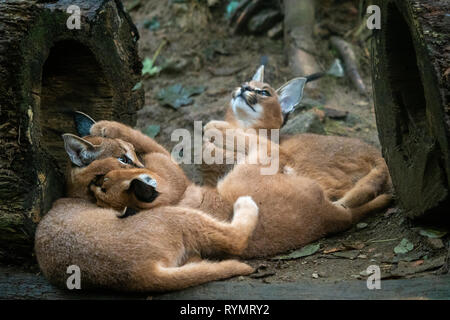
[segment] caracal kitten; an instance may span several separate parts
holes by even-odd
[[[250,197],[240,197],[234,204],[234,214],[229,222],[220,221],[202,211],[180,206],[164,205],[143,211],[138,214],[122,219],[117,218],[123,213],[112,209],[98,207],[88,199],[92,198],[91,189],[96,189],[98,184],[102,183],[106,174],[115,170],[122,169],[126,174],[133,175],[133,168],[143,167],[130,144],[119,139],[111,139],[100,137],[87,137],[83,139],[69,134],[64,135],[65,146],[73,167],[69,169],[68,182],[69,190],[68,197],[57,200],[50,211],[43,217],[37,228],[35,238],[35,250],[38,263],[43,273],[49,281],[59,286],[65,286],[68,277],[67,268],[72,265],[79,266],[81,274],[81,288],[106,288],[125,291],[159,291],[176,290],[216,280],[253,273],[252,267],[236,260],[208,261],[203,257],[224,253],[232,255],[240,255],[246,247],[248,240],[256,225],[258,216],[258,207]],[[142,189],[148,184],[155,186],[155,181],[138,176],[136,181],[132,181],[127,191],[135,193],[138,198],[142,195]],[[158,152],[159,145],[148,139],[151,148],[157,151],[153,154],[167,156]],[[144,195],[143,200],[149,201],[149,197]],[[160,179],[169,178],[164,176],[163,171]]]
[[[280,148],[289,158],[285,163],[283,170],[315,180],[323,189],[327,198],[345,207],[356,208],[381,195],[390,195],[392,191],[392,184],[386,163],[377,149],[357,139],[337,136],[327,136],[312,134],[299,134],[292,136],[283,136],[279,138]],[[226,157],[236,159],[237,150],[234,144],[226,145],[222,139],[211,139],[215,132],[219,132],[224,138],[227,134],[232,135],[255,134],[259,133],[258,129],[280,129],[302,97],[306,78],[294,78],[276,90],[264,82],[264,66],[261,66],[251,80],[233,91],[231,102],[226,114],[225,121],[211,121],[204,128],[204,148],[212,153],[222,152],[225,164]],[[209,165],[204,163],[202,167],[205,185],[214,185],[232,166],[224,164],[213,164]],[[273,137],[268,130],[268,138]]]
[[[148,214],[145,210],[169,204],[187,207],[208,213],[219,219],[229,221],[232,216],[232,204],[241,196],[249,194],[259,207],[259,220],[246,248],[239,256],[249,258],[269,256],[300,247],[329,234],[345,230],[370,212],[384,206],[388,197],[380,197],[358,208],[350,209],[335,205],[326,198],[320,185],[313,180],[293,173],[277,169],[272,175],[261,175],[261,169],[270,165],[261,165],[239,164],[214,188],[197,186],[189,181],[182,170],[167,154],[157,153],[148,153],[144,160],[145,169],[140,168],[110,171],[96,184],[90,185],[99,206],[113,207],[120,215],[126,216],[128,212],[140,212],[136,215]],[[124,140],[134,145],[150,145],[150,138],[122,124],[109,121],[100,121],[91,128],[90,134]],[[282,151],[278,149],[278,145],[266,141],[270,146],[270,150],[275,154]],[[258,155],[254,150],[250,150],[250,156]],[[280,158],[287,159],[286,154]]]

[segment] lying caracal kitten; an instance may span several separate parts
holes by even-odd
[[[327,198],[345,207],[356,208],[382,195],[384,200],[391,197],[392,185],[387,166],[379,151],[375,148],[357,139],[344,137],[309,134],[299,134],[280,138],[280,148],[287,157],[283,170],[315,180],[324,190]],[[236,150],[234,146],[223,146],[223,141],[211,140],[207,133],[217,131],[221,132],[224,137],[226,133],[237,135],[250,135],[244,130],[273,129],[280,129],[287,120],[288,116],[301,99],[306,78],[295,78],[276,90],[264,82],[264,66],[261,66],[256,73],[251,81],[244,84],[233,92],[230,106],[226,114],[226,121],[211,121],[204,128],[204,148],[212,153],[221,151],[225,157],[236,158]],[[209,165],[203,163],[202,167],[205,185],[215,185],[220,178],[229,170],[231,166],[214,164]],[[386,201],[386,207],[390,201]]]
[[[99,137],[87,137],[83,139],[69,134],[64,135],[65,147],[73,166],[69,168],[68,183],[69,197],[57,200],[50,211],[45,215],[37,227],[35,239],[35,252],[40,267],[46,277],[54,284],[64,286],[68,277],[67,268],[72,265],[79,266],[81,273],[81,288],[100,287],[128,291],[158,291],[177,290],[215,280],[253,273],[252,267],[236,260],[226,260],[218,262],[202,260],[201,256],[215,255],[222,252],[238,256],[246,248],[248,240],[256,225],[258,216],[258,208],[250,197],[240,197],[234,204],[234,214],[230,222],[222,222],[199,210],[178,206],[171,206],[170,196],[165,199],[168,204],[122,219],[116,217],[122,213],[112,209],[100,208],[88,200],[92,198],[91,189],[96,189],[98,184],[102,183],[106,174],[120,169],[131,176],[136,168],[143,167],[130,144],[122,140]],[[135,194],[138,200],[150,201],[153,197],[146,194],[142,195],[142,190],[149,186],[155,187],[155,181],[138,175],[129,185],[126,192]],[[157,151],[152,155],[167,157],[164,153],[158,153],[160,146],[150,139],[138,147],[146,147]],[[173,173],[161,171],[159,178],[171,180]],[[183,177],[172,180],[183,184]]]
[[[110,170],[99,182],[90,186],[99,206],[112,207],[122,216],[139,211],[138,216],[145,215],[151,211],[141,211],[169,205],[177,205],[203,211],[221,220],[231,220],[233,203],[243,195],[251,196],[259,208],[259,220],[246,249],[238,256],[247,258],[262,257],[276,254],[305,245],[329,234],[345,230],[368,213],[385,205],[386,198],[382,197],[355,209],[348,209],[335,205],[326,198],[320,185],[311,179],[279,170],[272,175],[261,175],[260,171],[263,165],[238,164],[215,188],[198,186],[189,182],[183,171],[167,154],[157,153],[149,153],[143,159],[145,168]],[[100,121],[91,128],[90,134],[116,139],[122,139],[134,145],[148,145],[154,140],[122,124],[109,121]],[[278,145],[270,145],[271,151],[278,151]],[[250,155],[254,154],[255,150],[250,150]]]

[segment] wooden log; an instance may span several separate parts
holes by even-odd
[[[445,75],[449,68],[450,52],[449,40],[450,34],[450,26],[448,14],[450,10],[450,2],[446,0],[422,0],[418,1],[406,0],[379,0],[372,3],[381,7],[381,29],[374,31],[372,55],[372,71],[376,117],[379,134],[384,156],[387,162],[400,205],[413,217],[437,216],[449,218],[450,146],[450,116],[449,111],[450,83]]]
[[[0,260],[13,260],[18,257],[31,256],[35,226],[45,212],[49,210],[53,201],[64,194],[64,170],[67,162],[61,137],[64,132],[75,132],[72,122],[71,111],[80,110],[98,119],[119,119],[123,123],[134,124],[136,109],[142,106],[144,99],[143,90],[131,90],[140,79],[142,65],[138,57],[136,29],[118,1],[106,0],[90,0],[30,1],[15,0],[0,3]],[[81,28],[69,30],[66,22],[71,14],[66,12],[69,5],[77,5],[81,10]]]

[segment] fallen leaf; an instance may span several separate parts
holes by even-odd
[[[359,223],[356,225],[357,229],[361,229],[360,230],[365,228],[369,225],[366,223]]]
[[[146,20],[143,25],[146,28],[152,31],[156,30],[160,28],[160,22],[159,22],[157,17],[156,16],[151,19]]]
[[[424,263],[424,260],[418,260],[414,262],[410,265],[414,267],[417,266],[418,266]]]
[[[323,251],[324,254],[327,254],[336,252],[341,251],[346,249],[343,247],[336,247],[334,248],[328,249]]]
[[[177,109],[182,106],[191,104],[194,101],[190,97],[201,93],[207,88],[203,86],[192,86],[184,87],[180,84],[176,84],[162,89],[157,93],[157,99],[160,100],[163,105],[169,106],[175,109]]]
[[[406,253],[414,249],[414,244],[407,239],[405,238],[403,238],[399,244],[394,248],[394,252],[397,254],[404,253]]]
[[[160,126],[158,125],[148,125],[142,132],[151,138],[155,138],[158,134],[160,131]]]
[[[419,233],[420,235],[425,236],[429,238],[441,238],[447,234],[447,233],[448,232],[439,230],[428,228],[426,229],[421,229]]]
[[[342,245],[347,249],[356,250],[360,250],[364,248],[365,246],[365,244],[363,242],[359,241],[342,241]]]
[[[132,89],[132,91],[134,91],[138,90],[142,88],[142,83],[140,80]]]
[[[271,260],[286,260],[295,259],[303,257],[312,255],[317,252],[320,248],[320,244],[318,243],[319,244],[314,244],[306,245],[306,246],[287,255],[282,255],[271,258]]]
[[[154,65],[154,61],[151,59],[147,57],[146,57],[142,63],[143,64],[142,73],[143,76],[149,74],[147,75],[151,76],[158,74],[161,70],[161,67],[155,66]]]
[[[413,267],[410,262],[399,261],[397,269],[392,272],[393,276],[401,277],[422,272],[436,269],[440,267],[445,263],[446,259],[445,255],[430,259],[426,260],[422,263]]]

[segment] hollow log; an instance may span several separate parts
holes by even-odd
[[[90,115],[95,119],[115,119],[133,125],[137,108],[142,107],[144,98],[143,90],[132,90],[140,78],[142,66],[137,53],[137,31],[119,1],[103,0],[86,0],[34,1],[8,0],[0,3],[0,260],[8,261],[31,255],[35,226],[40,219],[49,209],[53,201],[64,194],[64,172],[67,161],[64,150],[61,134],[65,132],[75,133],[71,112],[78,109]],[[72,14],[66,11],[71,4],[80,7],[80,29],[69,29],[67,21]]]
[[[450,88],[449,75],[450,47],[449,43],[450,31],[450,2],[446,0],[380,0],[372,2],[381,8],[381,29],[374,31],[372,54],[372,71],[376,118],[382,149],[390,171],[400,205],[408,212],[410,217],[440,217],[449,218],[450,146],[450,119],[449,108]]]

